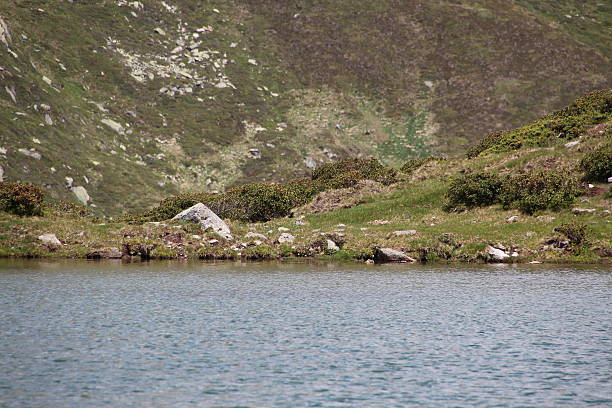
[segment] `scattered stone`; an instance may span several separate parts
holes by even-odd
[[[67,188],[69,188],[70,189],[73,185],[74,179],[71,177],[65,177],[66,184]]]
[[[540,264],[543,262],[537,261],[533,260],[535,261],[530,261],[529,264]]]
[[[405,230],[401,231],[395,231],[394,230],[393,235],[398,236],[402,236],[413,235],[417,234],[417,231],[415,230]]]
[[[389,248],[375,248],[374,255],[374,261],[381,263],[395,262],[406,263],[413,263],[417,261],[404,253],[400,251]]]
[[[204,231],[211,229],[226,239],[231,240],[233,239],[228,225],[215,214],[215,213],[202,203],[198,203],[176,215],[172,220],[180,220],[199,223]]]
[[[292,235],[288,233],[282,233],[277,240],[278,243],[293,243],[295,239],[296,238]]]
[[[317,164],[314,158],[310,157],[306,157],[305,162],[305,166],[310,169],[312,170],[316,169],[317,165]]]
[[[3,166],[0,165],[0,182],[4,181],[4,170]]]
[[[49,114],[45,114],[44,119],[46,124],[50,126],[53,126],[54,123],[50,115]]]
[[[555,217],[549,216],[538,216],[536,219],[539,221],[549,223],[554,221],[555,219]]]
[[[500,249],[492,247],[493,246],[488,246],[487,248],[487,252],[490,257],[490,260],[493,261],[500,262],[505,260],[510,257],[507,253]]]
[[[252,157],[257,158],[261,158],[261,151],[259,149],[253,148],[254,149],[249,149],[249,152]]]
[[[192,235],[191,238],[197,240],[201,240],[202,238],[202,236],[198,235]]]
[[[5,86],[5,89],[15,104],[16,102],[17,104],[16,97],[16,93],[15,88],[16,87],[12,86],[11,87]]]
[[[580,144],[580,141],[571,141],[573,142],[569,142],[564,145],[566,148],[570,148]]]
[[[290,229],[285,227],[279,227],[278,230],[280,232],[286,232],[290,231]]]
[[[215,239],[212,239],[207,242],[212,245],[219,243],[219,241]]]
[[[101,122],[117,133],[122,135],[125,133],[125,129],[122,125],[117,122],[110,119],[102,119]]]
[[[160,27],[156,27],[154,30],[154,32],[160,35],[164,36],[166,35],[165,31],[161,28]]]
[[[259,233],[253,232],[248,232],[245,236],[245,238],[256,238],[264,241],[268,239],[267,238],[265,235]]]
[[[518,216],[514,215],[515,216],[512,216],[506,219],[506,222],[511,223],[517,222],[518,220]]]
[[[38,239],[44,243],[49,244],[58,245],[62,245],[61,241],[57,238],[55,234],[49,234],[44,234],[39,236]]]
[[[76,197],[83,205],[87,206],[90,200],[90,196],[89,196],[87,191],[86,190],[83,186],[78,186],[74,187],[71,187],[70,189]]]
[[[52,86],[52,82],[48,77],[44,76],[43,75],[42,79],[47,85]]]
[[[18,149],[18,152],[29,157],[31,157],[35,159],[35,160],[39,160],[42,158],[41,154],[37,152],[33,149],[29,150],[23,148],[19,148],[21,149]]]
[[[337,251],[341,249],[336,245],[336,243],[335,242],[329,239],[326,240],[327,245],[327,249],[331,251]]]
[[[573,208],[572,211],[573,214],[578,215],[587,214],[591,214],[596,212],[596,209],[578,208]]]
[[[610,177],[607,179],[608,183],[612,183],[612,177]]]
[[[7,47],[8,47],[10,42],[11,42],[11,35],[7,25],[4,20],[0,17],[0,41]]]
[[[390,221],[384,220],[375,220],[367,222],[367,224],[372,225],[385,225],[390,223]]]
[[[40,104],[41,109],[42,109],[47,112],[51,110],[51,106],[47,104]]]
[[[511,257],[518,257],[519,255],[519,253],[515,251],[511,254]]]

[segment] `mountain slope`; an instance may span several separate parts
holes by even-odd
[[[221,189],[229,185],[258,180],[279,181],[308,172],[310,168],[334,157],[372,155],[391,165],[433,151],[456,154],[490,131],[515,127],[564,104],[588,90],[610,87],[609,30],[595,31],[597,23],[589,19],[587,34],[579,34],[573,19],[565,25],[551,23],[551,8],[520,0],[509,7],[506,1],[401,1],[353,2],[344,0],[279,2],[268,0],[201,1],[76,1],[8,0],[0,10],[0,84],[0,161],[6,179],[31,181],[46,185],[52,195],[75,199],[68,187],[85,186],[93,204],[109,215],[146,207],[163,197],[182,191]],[[606,22],[610,12],[604,7],[589,9],[594,18]]]

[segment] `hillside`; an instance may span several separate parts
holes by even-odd
[[[522,127],[483,138],[464,158],[447,159],[432,157],[408,160],[400,169],[385,167],[374,158],[338,160],[320,166],[309,177],[296,179],[282,184],[255,183],[238,186],[220,194],[188,193],[168,197],[146,211],[109,221],[91,214],[90,210],[46,197],[40,188],[22,183],[0,182],[0,238],[0,256],[148,259],[250,259],[318,258],[380,261],[381,250],[401,251],[406,260],[464,262],[502,261],[507,262],[581,262],[609,264],[612,254],[611,216],[612,212],[612,91],[604,90],[587,94],[567,106]],[[192,222],[172,220],[173,216],[202,202],[227,222],[218,233]]]
[[[456,156],[490,132],[519,126],[562,106],[587,91],[610,87],[611,9],[605,2],[553,2],[478,0],[397,1],[355,2],[346,0],[281,2],[268,0],[194,1],[183,0],[27,1],[6,0],[0,8],[0,159],[4,179],[34,182],[45,186],[49,196],[72,200],[85,189],[95,210],[110,216],[146,208],[163,198],[180,192],[222,190],[229,186],[254,181],[282,181],[305,174],[328,161],[342,157],[373,156],[387,165],[399,166],[409,158],[435,153]]]

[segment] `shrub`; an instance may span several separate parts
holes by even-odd
[[[581,192],[578,180],[563,170],[543,170],[530,173],[522,173],[514,176],[505,181],[503,187],[500,200],[504,208],[517,208],[522,212],[528,214],[532,214],[538,211],[548,209],[559,209],[573,204],[574,198]]]
[[[397,181],[397,170],[383,166],[376,158],[369,158],[367,159],[348,159],[327,163],[321,166],[314,171],[312,175],[312,180],[323,181],[327,181],[335,179],[345,173],[352,171],[358,172],[356,174],[360,174],[360,179],[367,179],[377,181],[383,184],[388,185]]]
[[[44,197],[44,192],[38,187],[30,183],[18,182],[0,182],[0,210],[17,215],[26,216],[42,215],[42,204]]]
[[[586,154],[579,163],[579,168],[585,173],[584,177],[585,181],[591,181],[596,182],[598,181],[605,182],[608,177],[612,176],[612,144],[607,144]]]
[[[406,174],[411,174],[426,164],[433,161],[440,161],[446,159],[439,157],[430,156],[423,158],[415,158],[411,159],[404,164],[399,170]]]
[[[501,191],[502,181],[497,175],[491,173],[481,172],[459,176],[452,180],[446,195],[447,202],[446,207],[447,211],[491,205],[498,202]]]
[[[286,189],[284,186],[276,184],[258,183],[252,183],[235,187],[229,190],[223,195],[222,202],[222,206],[217,214],[224,218],[231,218],[251,222],[264,222],[272,219],[289,215],[292,208],[294,208],[296,203],[295,191]]]

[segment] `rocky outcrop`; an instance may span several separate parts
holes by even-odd
[[[374,258],[375,262],[382,263],[389,263],[393,262],[400,263],[413,263],[417,261],[415,259],[410,257],[404,253],[400,251],[389,248],[375,248],[374,254]]]
[[[172,220],[179,220],[199,223],[204,231],[211,229],[224,238],[228,240],[233,240],[230,229],[226,223],[221,219],[211,210],[207,206],[202,203],[198,203],[176,215]]]

